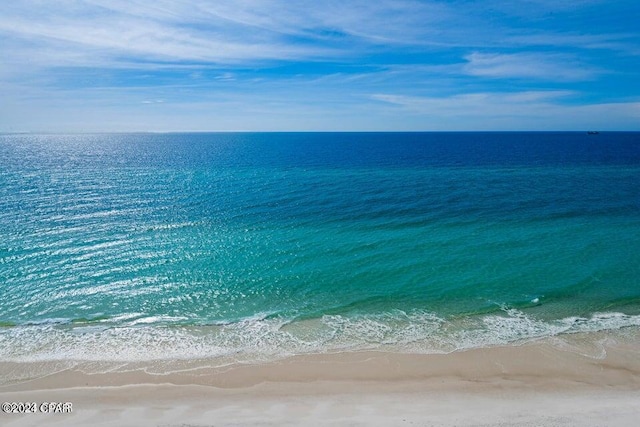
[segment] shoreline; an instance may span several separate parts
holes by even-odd
[[[243,425],[409,425],[413,422],[419,425],[635,425],[640,412],[640,330],[634,329],[555,337],[521,345],[475,349],[445,354],[413,354],[371,352],[301,355],[263,364],[241,364],[210,368],[205,360],[172,362],[176,372],[161,372],[162,364],[131,365],[121,372],[88,373],[89,364],[39,378],[0,387],[0,401],[73,402],[73,414],[0,414],[0,424],[11,426],[48,425],[52,418],[61,425],[79,426],[88,424],[128,426]],[[0,362],[2,376],[17,369],[31,369],[33,364]]]

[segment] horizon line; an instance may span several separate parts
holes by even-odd
[[[287,133],[291,134],[300,133],[369,133],[477,133],[586,133],[590,132],[603,133],[614,133],[618,132],[633,133],[640,132],[640,129],[634,130],[623,130],[625,129],[614,130],[579,129],[581,130],[182,130],[160,131],[144,131],[140,130],[136,131],[0,131],[0,135],[63,135],[130,134],[207,134],[252,133]]]

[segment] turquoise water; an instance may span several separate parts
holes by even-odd
[[[559,334],[640,326],[640,133],[623,133],[404,133],[227,134],[0,135],[0,360],[137,360],[170,358],[229,357],[249,360],[301,353],[383,348],[396,351],[437,352],[518,342]]]

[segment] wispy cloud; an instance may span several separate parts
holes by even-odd
[[[463,66],[463,71],[470,75],[495,78],[520,78],[554,80],[588,80],[597,75],[598,71],[592,67],[587,66],[572,58],[557,54],[525,53],[508,54],[486,53],[475,52],[465,56],[467,63]]]
[[[444,97],[412,96],[392,94],[372,94],[370,98],[400,106],[407,110],[422,114],[431,113],[438,110],[472,111],[473,115],[502,114],[514,114],[513,105],[530,105],[536,103],[547,102],[570,96],[575,94],[569,91],[525,91],[527,92],[467,93]],[[477,108],[490,106],[494,108]]]
[[[7,2],[0,6],[0,32],[13,39],[34,57],[44,51],[51,65],[66,65],[67,59],[90,66],[92,58],[98,65],[125,66],[135,60],[139,62],[180,62],[187,61],[215,64],[237,63],[243,61],[319,59],[338,58],[362,44],[381,42],[407,44],[423,43],[430,22],[443,22],[446,8],[428,2],[412,1],[328,1],[321,4],[311,1],[289,2],[266,0],[171,1],[71,0],[48,3],[26,0],[12,4]],[[56,56],[45,52],[55,47]]]
[[[474,2],[464,4],[411,0],[348,1],[328,0],[320,3],[308,0],[289,2],[281,0],[128,0],[65,0],[54,2],[24,0],[19,2],[3,2],[0,6],[0,31],[3,35],[4,54],[10,62],[22,61],[27,54],[34,61],[34,65],[51,66],[81,65],[85,66],[132,67],[173,64],[180,67],[185,62],[213,65],[233,64],[269,60],[338,60],[400,46],[422,49],[515,47],[542,43],[549,45],[567,42],[589,43],[603,47],[616,47],[615,40],[597,35],[549,35],[527,27],[516,29],[498,26],[481,13],[482,9]],[[492,2],[490,6],[502,11],[506,7],[503,2]],[[550,4],[541,0],[529,0],[527,4]],[[521,62],[527,58],[512,57]]]
[[[326,53],[331,49],[320,47],[315,49],[307,47],[299,47],[268,38],[248,35],[241,39],[218,33],[215,25],[205,29],[185,28],[177,24],[173,25],[124,14],[106,13],[92,19],[71,19],[66,16],[54,15],[50,18],[40,20],[36,22],[19,17],[6,17],[0,21],[0,30],[15,38],[33,41],[26,47],[34,53],[52,46],[57,48],[61,53],[49,59],[60,59],[61,63],[54,63],[49,65],[67,65],[63,62],[66,58],[73,57],[87,61],[86,65],[91,65],[91,59],[101,64],[107,59],[116,65],[134,59],[138,61],[171,62],[189,61],[196,62],[226,63],[244,60],[307,58]]]
[[[0,131],[16,126],[40,129],[72,125],[80,116],[88,126],[100,127],[100,116],[129,130],[138,123],[145,130],[155,127],[189,128],[344,129],[458,128],[469,125],[504,128],[533,123],[525,114],[558,123],[547,111],[577,116],[566,121],[580,127],[593,110],[629,127],[640,95],[637,88],[640,40],[633,17],[640,9],[637,0],[558,2],[554,0],[475,1],[405,0],[298,0],[57,0],[0,1]],[[226,118],[215,123],[210,117]],[[437,124],[427,118],[440,117]]]
[[[535,48],[541,47],[591,49],[618,51],[624,53],[631,53],[638,54],[640,50],[637,45],[640,35],[636,33],[615,33],[593,34],[586,34],[566,32],[548,31],[540,33],[538,29],[535,33],[530,31],[525,34],[515,34],[507,37],[507,41],[512,44],[518,46],[527,46]]]
[[[601,129],[614,129],[627,128],[640,118],[640,102],[596,103],[575,103],[578,94],[568,91],[530,91],[513,93],[507,92],[470,93],[441,97],[420,97],[392,94],[372,94],[371,99],[390,104],[401,110],[407,115],[421,118],[426,128],[448,130],[452,128],[475,130],[502,128],[506,130],[511,129],[545,130],[550,129],[566,130],[585,129],[595,127]],[[565,102],[573,98],[574,102]]]

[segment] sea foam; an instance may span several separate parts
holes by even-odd
[[[59,361],[69,360],[86,361],[133,362],[185,359],[211,359],[213,364],[218,363],[269,361],[297,354],[304,354],[375,350],[412,353],[442,353],[502,345],[517,345],[535,340],[567,334],[617,330],[630,327],[640,327],[640,315],[633,316],[620,313],[598,313],[588,318],[572,317],[549,321],[540,320],[514,309],[508,309],[501,315],[491,315],[448,321],[428,312],[417,311],[409,313],[397,311],[380,315],[370,315],[352,318],[341,316],[324,316],[318,319],[292,321],[280,318],[256,318],[223,325],[183,326],[167,324],[154,326],[146,323],[146,319],[124,326],[110,327],[43,324],[6,327],[0,328],[0,360],[11,362]]]

